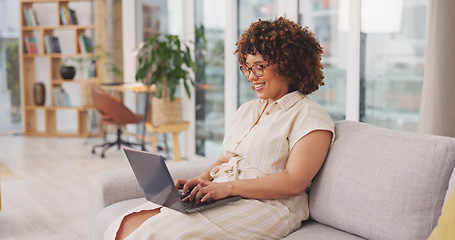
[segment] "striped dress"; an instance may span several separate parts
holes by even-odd
[[[318,104],[299,92],[295,91],[284,96],[274,103],[268,105],[266,100],[253,100],[242,105],[234,115],[227,130],[223,144],[224,153],[230,160],[228,164],[237,170],[234,177],[231,170],[215,175],[214,181],[228,181],[234,178],[253,178],[284,171],[291,150],[295,143],[307,134],[315,130],[327,130],[332,132],[332,141],[334,137],[334,124],[328,115]],[[243,239],[280,239],[300,227],[302,221],[309,218],[308,194],[304,191],[301,195],[278,200],[266,200],[244,199],[215,208],[192,214],[185,214],[166,208],[162,208],[160,213],[145,222],[126,239]],[[105,233],[105,239],[114,239],[117,230],[124,216],[132,212],[155,209],[159,206],[152,203],[147,203],[128,212],[112,224]]]

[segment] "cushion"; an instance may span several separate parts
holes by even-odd
[[[311,218],[323,224],[369,239],[426,239],[436,225],[448,186],[449,179],[455,164],[455,138],[435,136],[385,129],[368,124],[350,121],[340,121],[335,124],[336,139],[330,149],[326,160],[322,168],[314,180],[310,190],[310,200],[309,205]]]
[[[341,231],[336,229],[316,222],[311,220],[308,220],[303,223],[301,228],[292,233],[283,239],[288,240],[331,240],[329,239],[336,240],[360,240],[364,239],[352,234]]]
[[[428,240],[447,240],[455,238],[455,190],[452,189],[451,193],[446,201],[443,206],[441,216],[439,217],[438,224],[431,234]]]

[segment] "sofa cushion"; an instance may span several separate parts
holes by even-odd
[[[442,212],[440,218],[439,216],[438,224],[431,234],[428,240],[436,240],[453,239],[455,236],[455,190],[452,188],[451,193],[445,202],[442,208]]]
[[[426,239],[436,225],[448,186],[448,182],[455,164],[455,138],[419,134],[385,129],[368,124],[350,121],[341,121],[336,123],[336,139],[330,149],[326,160],[321,170],[314,180],[310,190],[310,212],[311,218],[319,222],[368,239]]]
[[[354,235],[350,234],[322,224],[316,222],[311,220],[308,220],[303,223],[301,228],[300,228],[283,239],[288,240],[360,240],[365,239]]]

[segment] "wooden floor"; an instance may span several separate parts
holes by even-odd
[[[0,161],[12,171],[15,176],[6,176],[0,180],[1,188],[0,235],[0,240],[31,240],[41,239],[52,240],[56,239],[75,240],[88,239],[87,200],[87,177],[95,173],[107,170],[129,166],[123,152],[114,147],[106,152],[106,158],[102,159],[97,155],[91,155],[91,145],[102,142],[100,138],[86,139],[82,138],[32,137],[24,136],[0,135]]]

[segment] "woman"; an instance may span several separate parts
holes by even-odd
[[[186,200],[204,201],[208,199],[218,199],[233,195],[241,195],[243,200],[193,214],[184,214],[149,203],[139,207],[117,221],[106,231],[106,239],[276,239],[284,237],[301,226],[301,222],[309,217],[307,188],[322,165],[334,136],[334,123],[321,107],[306,96],[315,91],[323,84],[321,57],[322,49],[310,31],[287,19],[280,18],[274,21],[260,21],[253,23],[236,44],[241,71],[251,84],[259,99],[245,103],[237,110],[227,129],[223,145],[223,152],[219,158],[207,171],[192,179],[177,181],[176,186],[185,192],[193,188]]]

